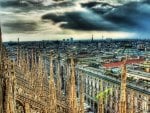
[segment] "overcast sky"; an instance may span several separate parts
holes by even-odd
[[[49,0],[45,0],[41,4],[37,4],[35,0],[23,0],[20,3],[19,0],[0,0],[0,16],[4,41],[14,41],[18,38],[23,41],[32,40],[60,40],[69,38],[73,37],[75,39],[91,39],[93,33],[94,39],[109,38],[150,38],[150,21],[149,23],[150,17],[150,4],[149,0],[98,0],[104,2],[92,2],[89,0],[65,0],[67,1],[59,0],[62,2],[56,2]]]

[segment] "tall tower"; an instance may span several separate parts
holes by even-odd
[[[119,107],[119,113],[126,113],[126,81],[127,77],[126,72],[126,58],[123,62],[122,70],[121,79],[121,88],[120,101],[120,107],[119,105],[120,109]]]
[[[16,107],[15,103],[16,89],[16,81],[15,72],[14,63],[15,62],[11,61],[11,66],[10,64],[11,69],[9,71],[10,75],[7,81],[6,82],[6,87],[8,95],[6,97],[6,113],[15,113],[15,105]]]
[[[4,105],[3,100],[3,78],[2,75],[3,77],[2,70],[2,59],[3,61],[2,56],[2,39],[1,26],[0,29],[0,113],[3,113],[3,107],[4,107],[3,103]]]
[[[18,43],[17,48],[17,63],[20,67],[20,46],[19,42],[20,42],[18,37],[18,41],[17,45]]]
[[[68,95],[69,105],[69,113],[77,113],[78,112],[77,105],[77,97],[76,93],[75,78],[75,67],[74,60],[75,59],[71,58],[71,77],[70,75],[71,79],[70,77],[69,90],[68,94],[69,93]]]
[[[52,55],[54,54],[50,53],[50,74],[49,87],[50,92],[49,92],[50,106],[49,105],[50,111],[48,112],[53,113],[57,113],[56,109],[57,111],[57,104],[56,100],[57,102],[56,95],[56,89],[54,79],[53,65],[53,56]]]
[[[60,62],[58,58],[57,72],[57,93],[59,97],[61,94],[61,88],[62,84],[61,83],[60,70]]]
[[[91,42],[95,41],[94,40],[94,37],[92,33],[92,37]]]

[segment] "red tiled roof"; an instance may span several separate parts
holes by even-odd
[[[104,67],[109,68],[119,67],[124,63],[120,61],[119,62],[115,62],[107,63],[103,64]],[[129,59],[131,60],[127,60],[126,64],[136,64],[144,62],[144,59]]]

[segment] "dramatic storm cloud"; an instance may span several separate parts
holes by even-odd
[[[121,26],[127,29],[138,31],[147,31],[147,33],[150,29],[150,21],[149,23],[150,17],[150,4],[145,3],[141,3],[131,2],[133,3],[129,3],[115,9],[105,14],[104,17],[108,20]]]
[[[107,0],[104,2],[100,2],[85,0],[76,0],[72,1],[68,0],[60,0],[59,2],[52,0],[42,2],[42,0],[39,3],[38,0],[23,0],[20,2],[17,0],[0,0],[0,10],[1,22],[4,40],[8,41],[9,40],[16,40],[19,36],[23,40],[29,40],[52,39],[56,40],[60,39],[73,37],[77,39],[86,39],[90,38],[93,33],[94,38],[101,38],[102,36],[112,38],[136,38],[140,35],[142,35],[142,38],[149,36],[150,27],[150,4],[149,0],[143,0],[145,1],[139,0],[124,0]]]
[[[87,10],[83,11],[73,12],[68,12],[61,15],[60,13],[60,15],[56,14],[47,14],[43,16],[42,15],[42,19],[51,19],[54,23],[58,23],[61,22],[59,23],[63,22],[62,23],[60,26],[60,27],[72,29],[81,30],[109,30],[107,31],[112,30],[112,31],[115,30],[119,29],[115,26],[115,25],[110,22],[104,20],[101,16],[96,14],[91,11]]]

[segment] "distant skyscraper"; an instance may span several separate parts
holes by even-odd
[[[73,43],[73,38],[70,38],[70,42]]]
[[[92,41],[91,39],[92,43],[94,41],[93,34],[92,35]]]

